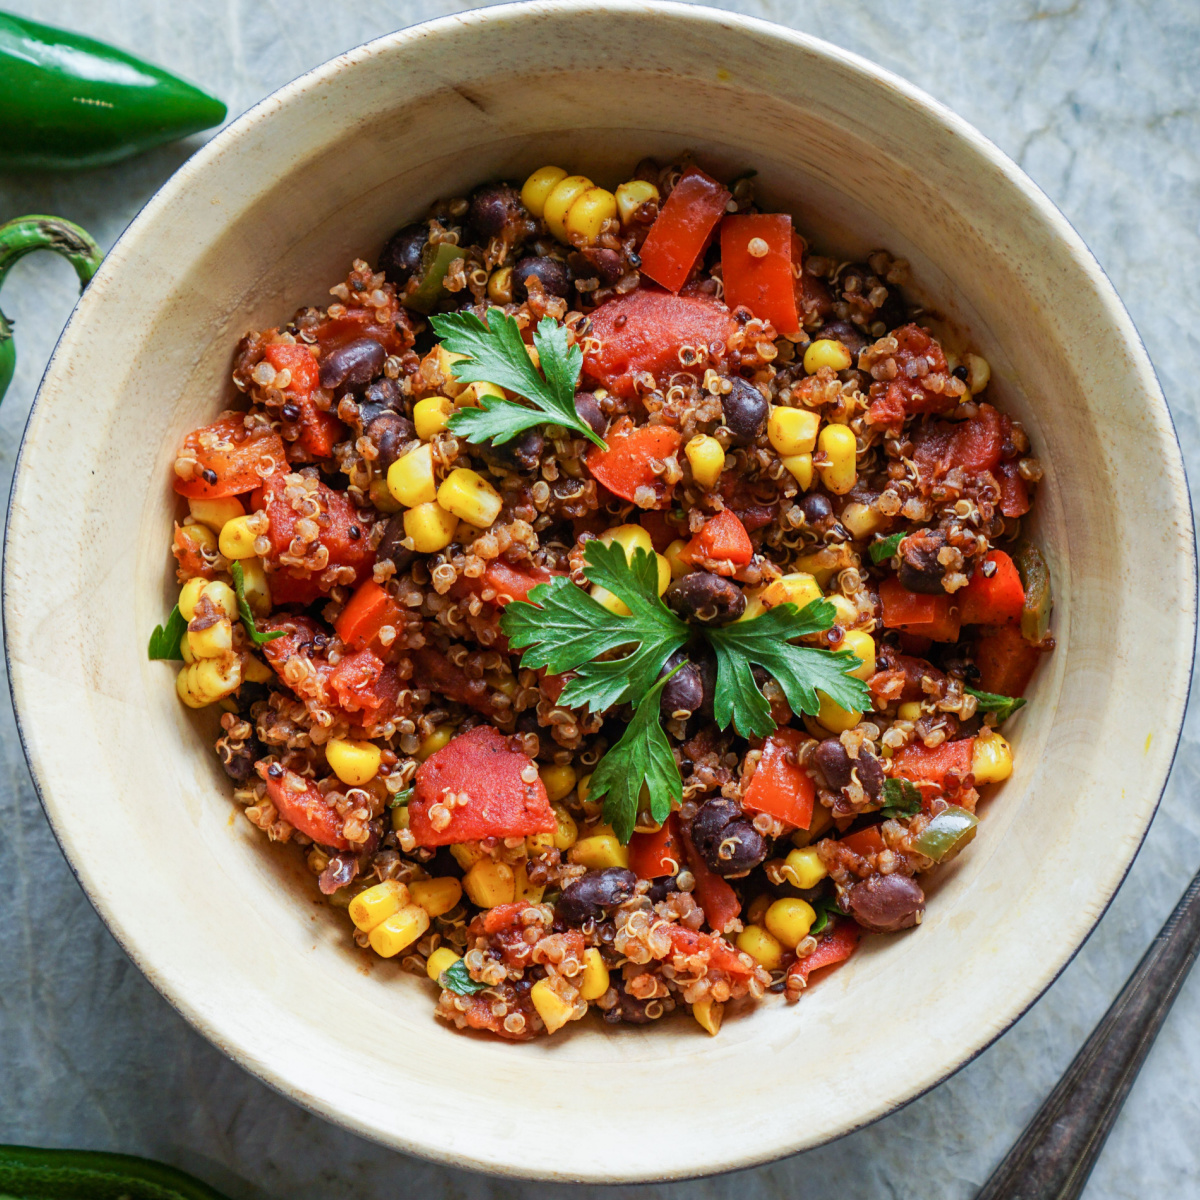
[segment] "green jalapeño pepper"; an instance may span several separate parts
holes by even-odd
[[[1038,644],[1044,639],[1048,630],[1052,607],[1052,596],[1050,572],[1041,553],[1036,547],[1027,544],[1018,550],[1015,561],[1025,592],[1025,600],[1020,624],[1022,636],[1031,643]]]
[[[957,805],[951,805],[934,817],[925,828],[913,841],[913,849],[938,863],[945,861],[954,856],[975,837],[978,820],[973,814]]]
[[[23,1200],[225,1200],[220,1194],[194,1178],[170,1167],[139,1157],[90,1151],[48,1150],[0,1144],[0,1197],[11,1197]]]
[[[422,270],[416,289],[411,293],[401,297],[402,302],[407,308],[428,315],[446,294],[443,284],[445,277],[454,261],[464,256],[465,251],[453,243],[441,242],[433,250],[427,248],[423,256]]]
[[[25,255],[40,250],[48,250],[63,255],[74,267],[83,288],[89,282],[100,265],[103,255],[93,239],[77,225],[59,218],[47,216],[25,216],[0,226],[0,288],[12,266]],[[2,400],[15,371],[16,355],[11,324],[0,310],[0,400]]]
[[[110,164],[155,146],[222,123],[226,114],[225,105],[191,85],[122,51],[85,37],[0,12],[0,170],[85,168]]]

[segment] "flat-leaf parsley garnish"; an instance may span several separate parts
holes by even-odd
[[[165,626],[160,625],[156,626],[149,640],[148,657],[152,660],[177,660],[182,658],[181,643],[186,633],[188,622],[183,618],[178,605],[174,605]]]
[[[241,563],[235,560],[231,566],[231,573],[237,598],[239,613],[246,632],[255,646],[259,647],[284,635],[283,631],[260,633],[257,629],[254,617],[245,596],[244,573]]]
[[[470,442],[502,444],[528,428],[549,423],[565,427],[606,449],[606,444],[577,413],[574,402],[575,389],[582,369],[583,355],[578,345],[569,343],[567,328],[544,316],[535,329],[532,342],[538,353],[541,372],[532,364],[517,321],[499,309],[489,309],[486,322],[472,312],[432,316],[430,320],[446,351],[468,356],[451,364],[455,378],[466,383],[489,382],[527,399],[533,407],[497,396],[481,395],[478,408],[465,407],[452,414],[447,424],[451,431]]]
[[[978,690],[966,685],[963,689],[969,694],[976,698],[978,711],[986,713],[992,713],[996,715],[998,722],[1002,722],[1012,715],[1027,703],[1026,699],[1022,697],[1010,697]]]
[[[438,981],[441,986],[459,995],[474,995],[486,990],[490,985],[474,980],[470,975],[463,960],[460,959],[440,974]]]
[[[922,810],[922,794],[920,789],[909,780],[898,778],[889,778],[884,781],[881,813],[885,818],[912,817]]]
[[[869,555],[873,563],[878,564],[890,559],[898,553],[900,543],[907,535],[903,530],[874,542],[869,546]]]

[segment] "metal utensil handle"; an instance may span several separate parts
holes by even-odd
[[[978,1195],[976,1200],[1078,1200],[1120,1109],[1200,946],[1200,875],[1196,876],[1121,992],[1028,1127]]]

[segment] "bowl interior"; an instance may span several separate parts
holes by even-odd
[[[1010,162],[933,102],[838,50],[757,22],[685,6],[567,3],[482,10],[402,32],[346,55],[269,98],[189,162],[145,210],[112,253],[63,337],[32,415],[12,500],[4,586],[12,681],[30,761],[57,834],[96,906],[147,976],[214,1042],[304,1105],[399,1149],[508,1174],[612,1181],[666,1178],[748,1165],[844,1133],[913,1097],[986,1045],[1047,986],[1100,915],[1141,841],[1169,767],[1186,693],[1194,616],[1192,529],[1178,450],[1149,365],[1121,305],[1070,228]],[[344,916],[321,905],[295,851],[274,851],[237,813],[211,747],[216,719],[178,705],[169,666],[145,661],[146,636],[172,606],[170,462],[181,437],[232,400],[229,359],[239,336],[323,299],[354,257],[373,259],[386,236],[435,199],[554,161],[614,186],[648,153],[669,157],[687,149],[717,172],[757,168],[762,197],[792,213],[815,249],[856,257],[882,246],[909,260],[917,294],[960,326],[991,363],[997,400],[1025,423],[1046,472],[1032,529],[1055,573],[1057,652],[1044,663],[1026,708],[1012,723],[1018,769],[990,801],[975,845],[937,879],[923,926],[898,938],[877,939],[791,1009],[778,1000],[730,1017],[716,1040],[683,1019],[644,1029],[583,1022],[548,1041],[515,1047],[452,1032],[434,1020],[430,985],[352,948]],[[720,1093],[721,1105],[662,1104],[664,1079],[676,1096]],[[1143,580],[1157,580],[1156,622],[1146,622]]]

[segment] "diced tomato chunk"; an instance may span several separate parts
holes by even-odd
[[[493,603],[503,606],[514,600],[529,601],[529,591],[540,584],[547,583],[556,577],[568,574],[561,571],[551,571],[543,567],[530,564],[514,565],[495,558],[486,566],[482,579],[496,594]]]
[[[174,526],[174,534],[172,550],[178,565],[178,577],[181,583],[188,579],[201,576],[208,579],[214,579],[217,573],[212,563],[204,557],[199,539],[194,531],[200,529],[207,533],[204,527],[195,525],[181,526],[177,522]]]
[[[669,503],[673,488],[655,474],[651,465],[652,460],[661,461],[677,452],[681,441],[680,433],[671,427],[659,425],[637,427],[624,434],[608,434],[606,451],[595,445],[589,450],[587,464],[592,475],[615,495],[630,502],[637,502],[639,489],[650,489],[655,497],[654,507],[663,508]]]
[[[1000,489],[999,507],[1002,515],[1008,518],[1017,518],[1028,512],[1031,507],[1026,483],[1019,473],[1018,463],[1014,462],[1001,463],[996,473]]]
[[[960,779],[970,772],[974,740],[970,737],[942,743],[936,747],[930,748],[919,742],[909,744],[896,751],[892,760],[894,776],[914,781],[927,781],[941,786],[948,772],[956,774]]]
[[[402,616],[399,606],[386,590],[369,578],[362,583],[345,607],[335,623],[335,628],[338,635],[347,646],[355,650],[365,649],[376,643],[380,632],[386,626],[398,627]]]
[[[788,980],[798,978],[803,986],[807,986],[813,972],[848,960],[858,946],[861,934],[859,927],[852,919],[835,919],[819,939],[817,946],[812,953],[795,961],[788,970]]]
[[[278,371],[288,369],[292,379],[283,392],[300,410],[299,420],[300,432],[297,444],[306,454],[315,459],[327,457],[331,454],[334,444],[344,436],[346,428],[334,413],[319,407],[311,394],[319,387],[319,367],[311,349],[304,344],[273,344],[264,349],[264,358]]]
[[[849,849],[861,857],[869,857],[883,851],[886,848],[878,825],[872,825],[839,839],[839,844]]]
[[[694,956],[708,952],[710,965],[731,975],[748,979],[754,974],[753,963],[722,938],[693,930],[677,924],[671,924],[667,930],[672,942],[675,953],[686,956]]]
[[[720,229],[722,271],[725,303],[732,309],[743,305],[756,317],[770,322],[781,336],[794,334],[801,328],[797,305],[795,268],[799,267],[799,260],[793,258],[794,237],[791,217],[786,214],[747,214],[725,216]],[[757,241],[759,253],[753,253],[750,248],[751,241]]]
[[[704,912],[706,921],[715,931],[724,932],[732,920],[740,914],[741,905],[733,888],[725,879],[710,870],[704,858],[698,851],[687,833],[682,831],[681,836],[689,868],[695,878],[694,895]]]
[[[261,485],[264,472],[269,474],[286,466],[284,442],[270,428],[257,426],[247,432],[242,414],[229,414],[208,425],[187,435],[177,457],[195,461],[194,475],[189,479],[175,478],[173,486],[177,493],[189,498],[218,498],[252,491]]]
[[[764,743],[760,760],[744,796],[744,807],[752,811],[767,813],[798,829],[808,829],[811,823],[815,797],[815,784],[801,764],[800,753],[808,737],[796,728],[782,727],[769,736]]]
[[[404,309],[391,299],[383,322],[378,319],[379,310],[371,308],[348,307],[340,317],[329,318],[317,326],[313,332],[317,343],[324,352],[340,347],[360,338],[365,338],[379,342],[389,354],[399,354],[412,345],[413,339],[410,319]]]
[[[697,564],[704,560],[723,565],[714,565],[711,569],[722,575],[733,575],[737,568],[749,564],[753,557],[753,546],[744,525],[735,513],[728,508],[711,517],[680,553],[680,558],[685,562]]]
[[[479,726],[453,738],[446,746],[429,757],[416,772],[414,796],[409,805],[410,830],[419,846],[436,846],[492,838],[515,837],[550,832],[556,828],[555,818],[533,759],[511,748],[508,740],[490,726]],[[430,810],[452,795],[459,798],[446,824],[431,820]]]
[[[265,766],[258,769],[265,783],[268,797],[282,818],[298,831],[319,844],[343,851],[350,849],[350,843],[343,835],[343,820],[328,804],[316,787],[294,772],[286,771],[277,779],[272,777]],[[302,784],[301,790],[295,789]]]
[[[879,591],[884,625],[889,628],[897,628],[938,641],[951,642],[958,640],[961,624],[957,606],[950,594],[936,595],[912,592],[902,586],[896,577],[891,576],[879,583]]]
[[[675,875],[680,869],[684,860],[684,852],[678,830],[677,818],[672,812],[657,832],[634,833],[629,844],[630,869],[641,879],[650,879]]]
[[[1009,555],[1002,551],[992,550],[977,567],[967,587],[956,594],[959,604],[962,624],[1002,625],[1020,623],[1025,597],[1018,570]],[[990,563],[994,572],[989,576],[984,572]]]
[[[412,657],[416,686],[427,687],[436,694],[466,705],[488,716],[494,716],[496,711],[491,699],[491,689],[485,680],[472,678],[434,647],[427,645],[412,652]]]
[[[1029,684],[1039,661],[1040,651],[1025,641],[1017,627],[1005,626],[989,630],[977,643],[974,659],[980,672],[979,690],[1014,697],[1022,696]]]
[[[931,481],[941,479],[952,468],[959,467],[971,474],[994,471],[1000,460],[1004,438],[1003,422],[993,405],[982,403],[975,418],[962,422],[930,421],[915,432],[913,459],[921,469],[923,477]]]
[[[673,292],[680,290],[706,247],[718,223],[725,214],[731,195],[721,184],[696,167],[690,167],[678,180],[660,211],[640,250],[642,274]]]
[[[307,395],[319,386],[319,368],[313,352],[306,344],[280,344],[267,345],[262,353],[264,357],[276,371],[289,370],[291,377],[290,382],[284,390],[294,395]]]
[[[915,414],[945,412],[957,406],[959,399],[955,395],[928,390],[923,384],[928,376],[948,378],[947,363],[941,347],[926,331],[912,323],[896,329],[891,335],[899,346],[893,356],[898,368],[896,377],[889,382],[874,383],[870,388],[871,401],[867,417],[873,424],[897,426],[907,417]]]

